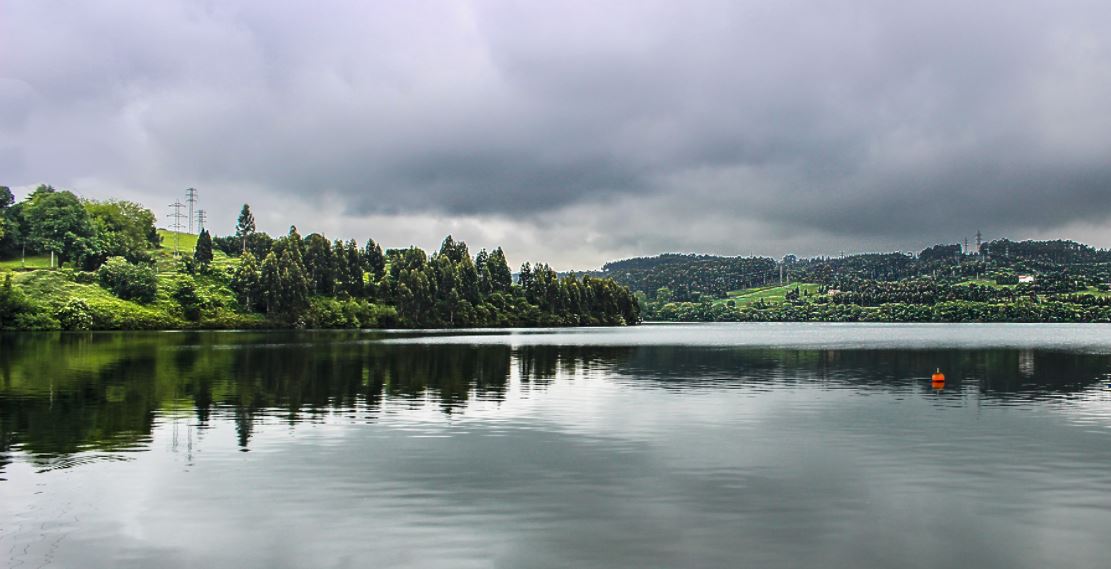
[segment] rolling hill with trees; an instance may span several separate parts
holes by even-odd
[[[1068,240],[1040,241],[1015,241],[1001,239],[984,243],[977,251],[966,251],[958,244],[934,245],[914,254],[896,252],[802,259],[788,256],[781,260],[764,257],[723,257],[670,254],[607,263],[596,275],[611,278],[635,291],[646,320],[681,321],[901,321],[946,322],[985,321],[1046,322],[1111,322],[1111,252]]]
[[[447,236],[439,250],[430,254],[416,247],[383,250],[375,241],[333,240],[315,233],[302,237],[293,226],[286,235],[275,238],[257,230],[249,205],[242,206],[235,235],[213,237],[204,229],[197,235],[155,229],[155,214],[133,202],[84,200],[70,192],[42,186],[17,204],[6,186],[0,189],[0,329],[39,330],[226,328],[339,328],[626,325],[640,323],[639,305],[628,289],[607,278],[572,275],[561,277],[546,264],[524,264],[515,282],[502,248],[471,254],[466,244]]]

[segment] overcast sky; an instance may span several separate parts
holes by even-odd
[[[521,2],[135,0],[107,1],[0,0],[0,183],[20,189],[45,182],[95,198],[135,199],[162,215],[187,186],[196,187],[216,233],[231,232],[240,204],[250,202],[262,230],[283,234],[290,224],[336,237],[433,247],[449,232],[477,247],[504,244],[512,262],[542,259],[561,269],[594,267],[614,258],[671,251],[729,254],[835,254],[841,250],[914,250],[984,232],[987,238],[1067,237],[1111,247],[1111,1],[946,0]]]

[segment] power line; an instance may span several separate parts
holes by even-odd
[[[186,189],[186,201],[188,205],[188,221],[189,223],[188,232],[193,234],[194,210],[194,206],[197,200],[197,190],[191,187]]]

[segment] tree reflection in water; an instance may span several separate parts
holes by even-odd
[[[768,382],[816,385],[825,388],[853,387],[933,395],[928,374],[940,367],[948,377],[943,397],[978,397],[996,401],[1067,396],[1102,380],[1111,367],[1107,355],[1012,349],[971,350],[824,350],[671,346],[601,347],[491,344],[466,345],[382,342],[380,335],[356,332],[174,333],[21,334],[0,336],[0,473],[11,460],[12,452],[21,451],[41,465],[82,451],[127,451],[147,448],[160,415],[189,413],[200,430],[217,421],[234,421],[240,447],[249,449],[254,425],[263,418],[278,418],[291,424],[318,421],[332,413],[358,413],[372,420],[386,402],[411,409],[438,408],[445,416],[462,411],[474,400],[502,402],[515,382],[528,392],[541,391],[559,378],[598,377],[644,389],[768,388]]]

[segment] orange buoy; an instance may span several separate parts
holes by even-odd
[[[944,388],[945,382],[945,377],[943,373],[938,368],[932,376],[931,379],[931,387],[934,389],[940,389]]]

